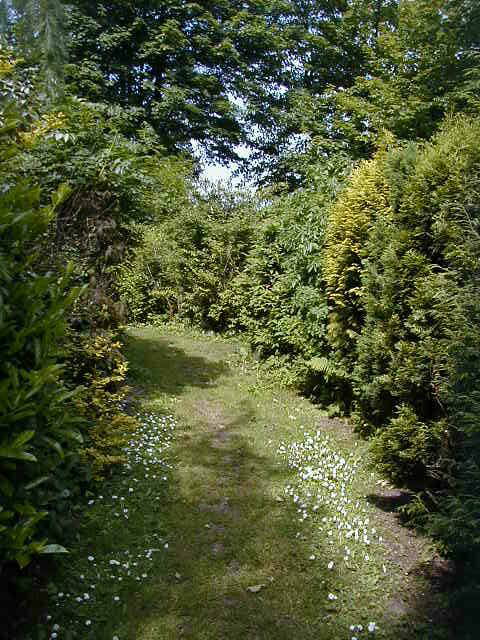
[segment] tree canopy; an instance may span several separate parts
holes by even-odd
[[[239,2],[230,0],[198,2],[144,0],[140,2],[93,2],[77,0],[69,13],[70,44],[67,83],[72,92],[91,100],[113,102],[133,111],[139,120],[146,120],[159,134],[165,147],[171,150],[189,149],[192,141],[200,142],[212,155],[222,158],[233,157],[233,147],[247,139],[245,106],[253,100],[273,101],[283,87],[290,87],[296,82],[294,62],[298,55],[298,43],[305,40],[306,34],[303,26],[296,16],[295,3],[288,0],[266,0],[262,2]]]

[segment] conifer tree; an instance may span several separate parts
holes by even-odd
[[[66,17],[66,10],[61,0],[2,0],[0,14],[0,28],[10,41],[15,44],[22,54],[29,62],[40,66],[46,95],[49,101],[58,99],[63,93],[63,87],[64,69],[66,61],[66,35],[65,31]]]

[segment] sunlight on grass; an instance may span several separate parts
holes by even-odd
[[[427,550],[422,541],[412,536],[401,540],[401,527],[367,500],[380,481],[367,466],[366,444],[358,443],[344,423],[328,420],[316,406],[265,379],[238,341],[228,341],[185,329],[143,327],[130,330],[128,344],[136,402],[141,404],[141,429],[128,446],[128,461],[121,474],[106,483],[100,494],[91,500],[79,534],[79,546],[63,564],[51,590],[51,617],[38,637],[106,640],[211,639],[329,640],[359,638],[410,639],[437,635],[420,636],[418,623],[426,624],[425,615],[413,611],[415,594],[426,587],[424,582],[405,576],[405,563],[397,561],[390,552],[394,545],[411,545],[409,563],[418,562]],[[393,610],[392,604],[406,588],[413,589],[412,599]]]

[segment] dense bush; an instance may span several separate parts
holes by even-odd
[[[81,455],[90,476],[101,480],[115,466],[125,461],[124,449],[137,425],[136,420],[122,411],[127,399],[129,388],[126,384],[128,364],[121,350],[122,346],[118,336],[111,332],[104,332],[91,335],[82,333],[70,332],[66,350],[67,371],[65,375],[70,386],[81,387],[81,393],[77,394],[74,402],[76,411],[83,417],[86,424],[84,445]]]
[[[107,324],[112,324],[113,314],[109,308],[102,309],[102,302],[92,282],[101,270],[94,259],[107,245],[103,239],[113,228],[106,223],[107,210],[96,218],[94,204],[100,182],[87,174],[92,186],[79,187],[80,171],[68,187],[61,182],[69,173],[61,164],[61,146],[69,142],[70,133],[65,133],[66,114],[58,111],[39,115],[34,83],[28,85],[29,72],[24,76],[13,58],[2,52],[0,56],[0,85],[3,90],[0,117],[0,182],[0,386],[0,570],[6,561],[14,560],[23,568],[35,554],[62,550],[61,544],[70,538],[69,529],[80,498],[92,476],[99,477],[113,464],[119,462],[126,437],[137,423],[120,411],[127,390],[125,386],[126,364],[116,341],[108,334],[97,335],[94,331],[103,315]],[[65,211],[87,209],[79,193],[88,193],[90,208],[84,219],[96,221],[82,236],[81,216],[62,236]],[[51,164],[52,175],[30,167],[46,159],[49,153],[56,157],[57,169]],[[69,329],[68,325],[90,330],[82,334]],[[90,290],[75,285],[83,281],[90,283]],[[31,186],[35,178],[46,190]],[[53,202],[48,202],[47,192],[54,193]],[[100,257],[99,262],[107,270],[106,260]],[[78,245],[74,246],[73,237],[77,232]]]
[[[53,207],[40,207],[39,190],[24,182],[9,183],[4,174],[4,161],[0,166],[0,178],[4,187],[0,194],[0,354],[0,491],[2,498],[0,508],[0,566],[7,560],[15,559],[21,567],[26,565],[33,554],[54,550],[40,534],[53,525],[54,514],[60,512],[71,488],[71,469],[78,461],[81,436],[78,430],[78,417],[72,409],[71,392],[62,384],[59,345],[65,331],[67,313],[79,291],[70,286],[68,272],[44,275],[36,270],[37,252],[42,238],[53,216]],[[19,132],[17,122],[6,115],[5,110],[0,152],[7,159],[16,153],[15,134]]]
[[[326,244],[322,262],[324,267],[326,289],[329,301],[328,335],[335,364],[350,374],[355,360],[355,342],[364,320],[361,279],[362,261],[366,257],[365,244],[372,224],[377,217],[383,219],[388,215],[388,189],[381,165],[382,156],[378,157],[359,166],[350,177],[347,188],[330,209],[326,231]]]
[[[479,201],[480,189],[480,152],[478,146],[480,121],[459,119],[449,123],[433,141],[413,154],[411,149],[395,152],[385,161],[385,172],[391,183],[398,167],[404,167],[402,186],[392,184],[392,214],[374,225],[367,245],[362,280],[366,321],[357,345],[358,363],[353,377],[360,414],[378,429],[377,458],[408,484],[439,489],[450,497],[437,503],[441,512],[455,503],[456,515],[449,528],[447,542],[459,548],[458,526],[463,516],[464,525],[479,513],[480,501],[473,500],[470,489],[473,477],[479,483],[480,396],[478,346],[480,342],[479,303],[480,271]],[[399,443],[406,437],[418,463],[414,474],[405,463],[407,455]],[[418,421],[417,434],[407,436],[414,414]],[[395,417],[402,404],[409,406],[409,416],[403,410]],[[390,456],[392,444],[398,447],[398,455]],[[418,436],[426,427],[427,439]]]
[[[137,239],[131,225],[152,223],[160,215],[168,215],[184,206],[189,197],[184,178],[186,163],[183,159],[167,159],[155,133],[147,126],[137,129],[135,113],[112,106],[90,103],[70,97],[54,108],[39,104],[36,118],[21,134],[23,149],[10,164],[11,178],[20,176],[38,183],[44,198],[61,185],[66,184],[71,192],[59,207],[44,239],[42,268],[55,270],[68,261],[74,264],[74,277],[77,284],[88,285],[88,295],[75,310],[76,329],[109,328],[126,320],[125,309],[118,298],[114,285],[116,271]],[[35,70],[26,75],[35,83]]]
[[[479,277],[480,238],[479,231],[480,154],[478,148],[479,120],[458,119],[448,123],[429,144],[380,151],[374,159],[363,164],[353,175],[349,185],[332,208],[327,231],[327,244],[323,259],[329,304],[329,329],[330,359],[345,369],[350,384],[357,424],[362,432],[374,435],[374,453],[381,466],[397,481],[425,494],[415,508],[431,509],[441,514],[429,522],[441,522],[443,541],[458,551],[466,540],[458,535],[458,524],[462,519],[465,532],[480,509],[470,490],[480,481],[478,449],[480,432],[479,411]],[[449,521],[446,514],[455,512],[455,520]]]
[[[281,363],[289,369],[288,380],[327,398],[325,381],[336,387],[342,387],[342,376],[338,368],[331,367],[328,361],[327,323],[328,313],[322,259],[329,208],[342,187],[350,165],[347,158],[339,156],[329,162],[312,168],[309,176],[312,186],[274,199],[264,212],[265,220],[257,231],[254,243],[243,270],[224,291],[217,306],[229,321],[229,328],[245,333],[255,352],[262,358],[269,358],[272,365]]]
[[[211,328],[224,329],[226,320],[216,302],[230,281],[242,268],[245,256],[251,246],[254,226],[258,213],[254,201],[247,196],[240,196],[228,189],[212,194],[203,194],[195,192],[192,185],[191,199],[179,210],[175,205],[172,212],[157,213],[156,223],[135,226],[134,230],[138,237],[138,246],[120,268],[118,284],[121,298],[127,306],[132,318],[138,321],[157,317],[170,318],[176,316]]]
[[[295,377],[300,376],[308,360],[314,357],[322,348],[327,309],[325,296],[315,285],[320,276],[318,259],[319,249],[319,234],[315,230],[316,218],[321,216],[309,200],[310,193],[284,197],[269,208],[267,218],[257,231],[254,246],[248,257],[245,268],[222,294],[216,308],[218,313],[229,319],[229,328],[244,333],[257,355],[262,358],[269,358],[272,363],[287,365],[295,360]]]
[[[400,145],[387,136],[375,157],[354,169],[341,190],[341,170],[327,164],[310,187],[276,199],[264,212],[265,220],[258,230],[243,269],[223,291],[216,306],[229,321],[229,327],[245,333],[258,356],[290,365],[290,379],[325,403],[335,399],[341,409],[352,411],[359,431],[373,438],[373,452],[378,463],[395,481],[416,491],[418,499],[408,511],[439,534],[447,549],[459,552],[471,548],[477,539],[472,523],[480,512],[480,500],[475,497],[480,480],[480,361],[477,354],[480,342],[480,208],[480,184],[479,119],[450,120],[430,143]]]

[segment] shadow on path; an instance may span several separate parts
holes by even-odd
[[[180,395],[184,389],[192,386],[204,388],[214,385],[217,378],[228,372],[229,368],[223,361],[209,359],[205,357],[188,354],[171,339],[164,337],[152,339],[138,335],[130,335],[126,340],[127,352],[127,357],[130,363],[130,372],[135,381],[149,387],[155,385],[155,389],[171,395]]]

